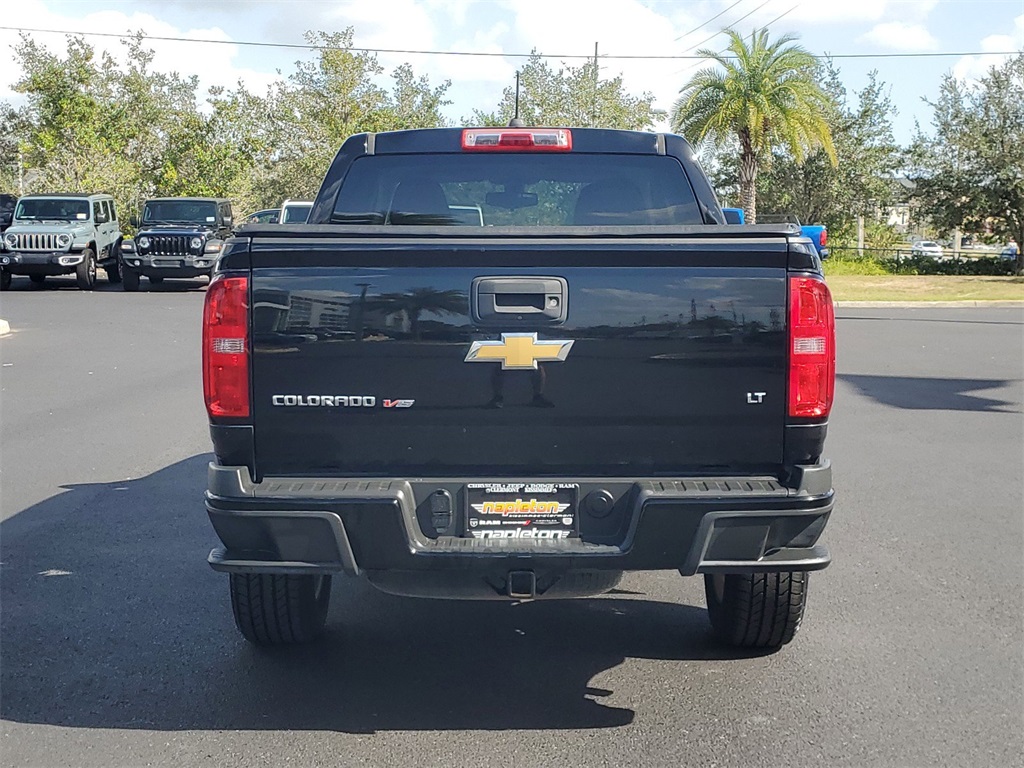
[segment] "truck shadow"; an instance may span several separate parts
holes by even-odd
[[[631,658],[678,660],[739,658],[712,645],[704,609],[655,601],[624,591],[598,599],[521,604],[418,600],[383,595],[360,580],[336,579],[327,637],[311,646],[270,651],[253,648],[243,641],[231,623],[226,577],[212,572],[203,559],[216,542],[200,501],[209,456],[198,455],[136,480],[72,486],[0,523],[3,546],[0,631],[3,640],[0,715],[10,721],[82,728],[182,730],[239,730],[314,729],[358,733],[397,730],[608,728],[630,724],[635,711],[615,702],[615,692],[592,685],[594,678]]]
[[[988,390],[999,390],[1017,385],[1019,391],[1019,382],[1000,379],[953,379],[899,376],[886,376],[839,374],[838,379],[856,388],[859,393],[881,404],[903,409],[918,410],[944,410],[990,412],[1019,412],[1020,403],[980,396],[972,393]]]

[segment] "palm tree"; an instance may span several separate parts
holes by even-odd
[[[672,129],[695,142],[707,140],[719,146],[736,137],[740,146],[740,201],[748,223],[756,223],[756,181],[759,168],[775,146],[783,145],[801,162],[809,150],[823,147],[834,165],[836,157],[827,116],[833,108],[833,100],[818,84],[815,77],[816,60],[807,50],[791,44],[797,36],[785,35],[770,43],[766,28],[751,34],[749,47],[745,38],[734,30],[725,30],[730,40],[726,54],[701,49],[697,55],[713,60],[717,65],[699,71],[681,90],[672,112]]]

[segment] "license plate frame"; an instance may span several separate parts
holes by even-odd
[[[509,539],[521,541],[555,541],[579,537],[579,485],[575,483],[535,482],[513,482],[474,483],[465,485],[465,516],[464,537],[483,539]]]

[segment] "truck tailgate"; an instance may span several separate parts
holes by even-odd
[[[706,238],[649,239],[391,240],[368,238],[256,238],[251,253],[253,412],[258,476],[287,474],[477,477],[670,474],[772,469],[782,463],[787,367],[786,314],[786,237],[758,239]]]

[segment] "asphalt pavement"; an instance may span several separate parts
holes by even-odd
[[[669,573],[631,574],[614,594],[590,600],[524,604],[429,601],[387,596],[358,581],[336,581],[327,637],[311,647],[269,652],[248,647],[232,626],[226,578],[209,570],[204,558],[216,541],[201,504],[209,446],[201,395],[199,349],[203,281],[170,283],[148,292],[77,291],[70,280],[51,280],[43,291],[16,277],[13,290],[0,295],[0,313],[15,330],[0,342],[0,763],[4,766],[571,766],[1021,766],[1024,753],[1024,478],[1024,312],[1020,309],[839,309],[839,388],[826,452],[834,462],[838,504],[824,538],[836,558],[831,568],[813,576],[805,622],[794,642],[773,656],[732,653],[716,647],[708,634],[702,582]]]

